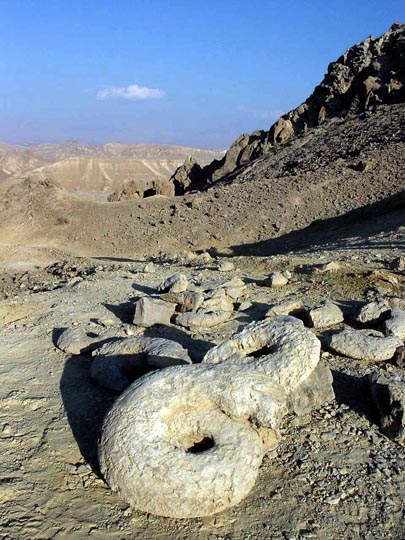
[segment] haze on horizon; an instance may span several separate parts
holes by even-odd
[[[336,59],[350,46],[371,34],[380,36],[395,22],[403,22],[405,13],[403,2],[395,0],[359,0],[350,6],[345,0],[282,3],[271,1],[225,1],[220,3],[209,0],[197,5],[184,0],[165,1],[97,0],[69,1],[1,0],[2,32],[0,36],[0,112],[1,116],[0,141],[17,144],[58,142],[69,138],[92,144],[111,142],[171,144],[209,148],[226,148],[241,133],[269,127],[280,115],[301,103],[322,79],[327,64]]]

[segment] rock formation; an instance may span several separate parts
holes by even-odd
[[[394,24],[386,33],[379,38],[372,36],[348,49],[346,53],[330,64],[323,80],[305,102],[293,110],[279,118],[268,131],[256,131],[251,134],[242,134],[230,147],[223,159],[214,161],[200,170],[197,178],[191,174],[186,178],[182,177],[182,184],[186,190],[198,189],[203,185],[207,186],[232,173],[265,153],[270,148],[283,143],[295,135],[300,134],[332,118],[352,116],[366,111],[380,104],[391,104],[403,102],[405,98],[405,70],[404,66],[405,38],[405,24]],[[182,175],[188,168],[183,165]]]
[[[290,411],[303,412],[333,397],[330,370],[319,366],[320,344],[316,337],[296,319],[287,317],[249,324],[243,331],[207,353],[202,365],[169,368],[138,380],[117,400],[105,419],[99,450],[101,471],[112,489],[136,509],[160,515],[181,518],[212,515],[238,503],[249,493],[255,482],[264,453],[276,447],[280,438],[278,428],[282,418]]]
[[[157,195],[174,196],[173,184],[168,179],[147,179],[143,180],[132,180],[117,187],[112,194],[108,196],[108,202],[117,202],[126,200],[139,199],[145,198],[151,196]]]

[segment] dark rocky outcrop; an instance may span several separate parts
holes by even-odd
[[[126,200],[139,199],[145,198],[156,195],[174,196],[174,191],[173,184],[171,181],[164,179],[156,179],[152,180],[133,180],[125,183],[117,187],[113,193],[108,196],[108,202],[117,202]]]
[[[379,38],[372,36],[352,47],[336,61],[331,63],[323,80],[306,101],[293,110],[279,118],[268,131],[256,131],[249,135],[244,133],[233,143],[223,159],[214,161],[199,171],[198,181],[191,175],[181,180],[185,190],[201,189],[230,174],[264,154],[271,148],[284,142],[291,138],[323,123],[332,118],[353,116],[371,110],[381,104],[392,104],[405,102],[405,24],[394,24],[386,33]]]
[[[172,176],[171,179],[174,185],[175,195],[183,195],[192,185],[194,189],[199,189],[203,184],[202,168],[196,161],[193,156],[189,155],[182,165],[178,167]]]

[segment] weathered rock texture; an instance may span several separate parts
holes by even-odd
[[[403,343],[398,337],[394,336],[378,337],[379,336],[368,335],[349,329],[346,329],[327,335],[326,339],[328,347],[339,354],[352,358],[362,360],[377,361],[383,361],[391,359],[394,355],[397,348],[401,347]]]
[[[101,470],[112,489],[135,508],[160,515],[181,518],[203,516],[216,513],[241,501],[253,488],[264,453],[277,445],[279,438],[277,429],[282,418],[289,410],[293,410],[294,395],[316,372],[320,355],[320,344],[316,337],[292,317],[253,323],[228,341],[208,353],[202,365],[169,368],[138,380],[117,400],[105,419],[99,450]],[[329,398],[333,395],[328,377]],[[298,408],[306,408],[303,400]]]
[[[343,313],[341,309],[335,304],[327,301],[309,311],[308,316],[309,322],[311,327],[318,328],[323,328],[341,323],[344,319]]]
[[[55,344],[60,349],[67,354],[78,355],[86,353],[97,347],[96,343],[100,341],[100,337],[91,337],[81,326],[65,329],[57,339]]]
[[[267,131],[256,131],[251,134],[243,134],[233,143],[223,159],[214,161],[199,171],[197,183],[191,176],[181,182],[188,189],[199,189],[202,185],[206,186],[232,173],[265,153],[270,148],[285,142],[293,136],[304,132],[308,129],[319,125],[331,118],[352,116],[366,111],[379,104],[390,104],[403,102],[405,98],[405,72],[403,59],[405,47],[405,24],[394,24],[389,31],[379,38],[372,36],[352,47],[336,61],[329,65],[327,74],[308,99],[297,108],[284,115]]]
[[[111,390],[122,391],[129,386],[133,379],[149,370],[160,369],[176,365],[190,364],[191,360],[186,350],[177,342],[161,338],[150,338],[142,336],[119,340],[105,344],[95,352],[90,372],[92,377],[101,385]]]
[[[168,325],[176,309],[175,304],[165,301],[155,297],[142,297],[137,302],[135,308],[134,320],[133,321],[135,325],[146,327],[152,326],[156,324]]]

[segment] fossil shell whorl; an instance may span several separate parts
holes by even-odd
[[[160,515],[179,518],[196,517],[214,514],[240,502],[252,490],[264,453],[277,445],[279,438],[277,430],[281,420],[288,411],[289,393],[311,373],[319,360],[319,347],[316,338],[302,326],[289,318],[281,320],[258,323],[230,339],[233,349],[238,335],[242,335],[243,344],[251,339],[255,352],[265,349],[266,355],[258,357],[250,356],[247,347],[241,356],[225,357],[223,363],[209,363],[168,368],[144,377],[132,384],[116,402],[105,418],[99,450],[100,468],[111,488],[136,509]],[[271,338],[257,346],[257,335]],[[301,347],[290,343],[295,339],[301,340]]]

